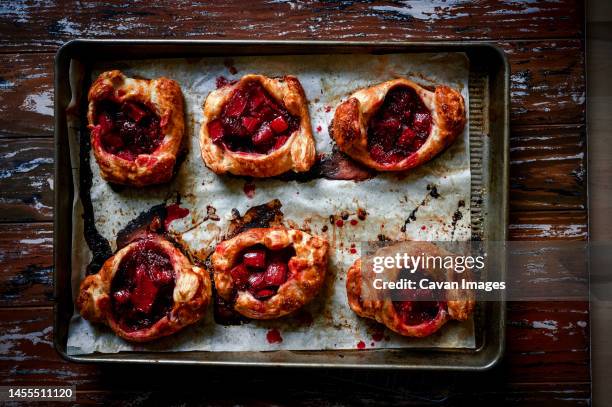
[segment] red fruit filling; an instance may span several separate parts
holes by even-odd
[[[238,290],[247,290],[257,299],[264,300],[276,294],[279,287],[287,281],[289,277],[289,270],[288,263],[291,257],[295,256],[294,248],[290,247],[280,250],[270,250],[260,244],[247,249],[240,254],[237,264],[229,271],[235,285]]]
[[[167,231],[169,226],[174,220],[180,219],[186,217],[189,213],[189,209],[180,207],[179,204],[173,204],[166,207],[166,216],[164,220],[164,227]]]
[[[411,290],[408,293],[404,293],[403,301],[394,301],[393,304],[396,311],[400,317],[403,323],[409,326],[420,325],[435,320],[441,310],[446,308],[446,301],[439,301],[439,294],[433,292],[432,290],[419,288]],[[429,277],[420,270],[412,273],[405,269],[400,272],[400,278],[405,278],[416,282]]]
[[[425,142],[430,134],[432,121],[431,113],[425,106],[420,98],[412,88],[404,86],[397,86],[388,92],[381,106],[369,122],[368,127],[368,146],[372,159],[381,164],[392,165],[404,159],[419,149]]]
[[[209,134],[213,142],[222,145],[231,151],[249,153],[268,154],[283,146],[291,134],[299,128],[300,118],[289,113],[284,106],[272,97],[258,81],[250,81],[236,89],[222,110],[221,117],[212,121],[208,125]]]
[[[435,319],[439,312],[444,306],[444,302],[432,301],[395,301],[393,304],[396,311],[405,325],[411,326],[420,325],[424,323],[429,322]]]
[[[149,327],[162,318],[170,311],[173,305],[173,292],[175,284],[175,276],[173,267],[169,258],[155,242],[148,240],[140,240],[122,261],[111,283],[111,302],[114,315],[120,327],[128,332]]]
[[[159,147],[163,139],[159,117],[150,109],[142,103],[129,101],[120,104],[105,99],[96,106],[95,131],[104,150],[121,158],[132,161],[140,154],[151,154]]]

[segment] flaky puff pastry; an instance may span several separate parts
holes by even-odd
[[[135,241],[124,247],[106,261],[99,272],[84,279],[81,284],[76,304],[81,315],[87,320],[108,325],[119,337],[132,342],[145,342],[173,334],[188,325],[195,323],[203,317],[205,311],[211,300],[212,293],[210,276],[205,269],[195,266],[170,242],[158,235],[150,234],[140,240]],[[168,256],[174,271],[174,288],[172,292],[173,303],[169,312],[158,320],[143,328],[134,330],[126,330],[119,324],[119,316],[113,311],[111,296],[111,284],[123,261],[133,254],[137,250],[144,239],[149,240]]]
[[[218,174],[230,173],[236,175],[259,177],[269,177],[279,175],[288,171],[301,172],[308,171],[314,163],[316,157],[315,144],[312,133],[307,101],[304,91],[299,81],[296,77],[288,75],[280,78],[272,78],[255,74],[249,74],[244,76],[237,82],[211,92],[208,96],[203,107],[203,119],[200,132],[200,146],[203,159],[206,165],[214,172]],[[237,89],[251,81],[259,82],[266,91],[291,114],[300,118],[299,128],[293,132],[283,146],[268,154],[249,153],[232,151],[214,143],[209,134],[209,122],[221,117],[223,108]]]
[[[178,83],[170,79],[163,77],[151,80],[130,78],[125,76],[120,70],[106,71],[99,75],[90,88],[88,96],[88,127],[91,133],[91,145],[102,176],[108,182],[138,187],[168,182],[171,179],[184,134],[184,105],[182,93]],[[98,104],[106,100],[119,104],[126,102],[138,102],[144,104],[158,116],[161,132],[164,138],[158,148],[150,154],[140,154],[133,160],[127,160],[105,150],[102,144],[96,116]]]
[[[466,121],[464,99],[459,92],[447,86],[438,86],[432,92],[405,78],[398,78],[371,87],[358,90],[336,108],[333,120],[330,126],[330,136],[334,139],[340,150],[356,160],[373,169],[380,171],[405,171],[426,163],[447,148],[463,131]],[[368,124],[381,106],[388,92],[398,86],[405,86],[413,89],[430,112],[433,120],[429,136],[425,142],[418,150],[393,164],[386,164],[375,161],[371,156],[368,147]]]
[[[436,295],[438,310],[437,314],[431,319],[415,325],[409,325],[404,321],[394,305],[391,295],[373,287],[373,281],[381,276],[374,273],[372,260],[374,256],[393,257],[398,253],[406,253],[410,256],[420,256],[424,254],[431,256],[446,256],[452,254],[429,242],[410,242],[397,244],[379,249],[373,256],[358,260],[348,269],[346,284],[347,296],[350,308],[359,316],[376,320],[400,335],[411,337],[426,337],[436,332],[451,319],[462,321],[467,320],[473,312],[475,305],[474,292],[466,290],[447,291],[444,295]],[[444,271],[432,269],[428,269],[423,272],[428,279],[438,281],[454,281],[459,275],[451,270]],[[400,270],[396,268],[385,268],[384,281],[393,281],[399,276]]]
[[[239,313],[251,319],[274,319],[288,314],[300,308],[311,300],[321,288],[324,282],[327,269],[329,243],[321,237],[311,235],[299,230],[275,227],[273,228],[254,228],[239,234],[233,238],[220,243],[211,257],[215,285],[218,295],[229,303],[233,303],[233,309]],[[276,294],[264,300],[257,299],[247,290],[238,289],[230,272],[239,259],[239,255],[246,249],[260,244],[271,250],[279,250],[292,246],[296,254],[288,260],[288,278],[278,289]]]

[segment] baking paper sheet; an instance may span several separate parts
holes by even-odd
[[[311,122],[318,153],[331,152],[332,144],[327,130],[337,104],[355,90],[403,75],[424,85],[446,84],[460,90],[468,106],[468,60],[463,53],[433,54],[272,56],[250,57],[126,61],[96,66],[92,73],[92,79],[106,69],[121,69],[126,75],[152,78],[165,76],[176,80],[181,86],[186,102],[186,135],[189,152],[175,179],[167,185],[143,189],[112,189],[101,177],[92,154],[91,161],[93,180],[91,195],[98,231],[114,245],[117,232],[140,213],[162,202],[174,203],[178,192],[181,197],[181,206],[189,209],[189,216],[172,222],[170,229],[191,253],[205,259],[227,229],[233,207],[243,215],[248,208],[276,199],[281,201],[285,225],[304,228],[328,238],[332,247],[326,284],[315,299],[295,315],[272,321],[255,321],[239,326],[225,326],[214,323],[211,307],[203,320],[170,337],[145,345],[131,344],[116,337],[108,328],[85,321],[75,312],[69,327],[68,354],[135,350],[160,351],[235,351],[353,349],[363,340],[367,349],[420,347],[475,348],[474,324],[472,320],[463,323],[451,322],[434,336],[421,339],[405,338],[386,330],[380,335],[381,326],[355,315],[348,306],[345,289],[345,272],[359,255],[360,242],[376,240],[383,236],[389,239],[442,240],[466,240],[470,238],[470,182],[468,128],[449,149],[436,159],[406,175],[382,174],[363,182],[317,179],[307,182],[255,179],[255,195],[249,199],[244,192],[245,179],[231,176],[218,176],[207,169],[200,156],[199,137],[202,105],[220,75],[232,81],[250,72],[279,77],[290,72],[300,79],[310,103]],[[77,291],[91,257],[84,239],[80,203],[77,196],[74,213],[73,296]],[[342,228],[330,223],[330,215],[339,216],[344,210],[351,215]],[[78,136],[74,122],[70,127],[73,158],[78,156]],[[282,343],[268,343],[267,332],[276,328],[282,337]],[[369,212],[366,220],[350,225],[359,207]],[[214,207],[219,220],[207,219],[208,207]],[[78,86],[79,69],[72,67],[73,86]],[[436,186],[439,197],[432,197],[429,188]],[[405,232],[401,229],[411,214],[416,218],[407,224]],[[78,97],[83,89],[73,89],[74,97]],[[73,167],[78,173],[78,159],[73,159]]]

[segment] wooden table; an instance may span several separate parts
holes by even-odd
[[[433,373],[348,372],[324,370],[251,369],[77,365],[66,362],[57,355],[52,345],[53,157],[53,57],[59,45],[72,38],[303,39],[308,40],[481,40],[491,42],[506,50],[511,66],[511,110],[510,235],[513,240],[555,239],[582,240],[587,238],[584,38],[584,3],[577,0],[540,1],[536,3],[480,1],[476,5],[461,1],[407,2],[342,1],[321,3],[305,0],[237,3],[218,0],[209,5],[174,5],[165,7],[153,2],[130,6],[100,5],[95,2],[5,2],[0,8],[0,40],[3,63],[0,67],[0,376],[0,384],[76,385],[81,402],[166,401],[220,404],[245,403],[307,405],[334,404],[419,404],[430,402],[445,404],[504,402],[511,404],[589,405],[590,399],[589,305],[585,302],[508,303],[507,348],[502,364],[483,374]]]

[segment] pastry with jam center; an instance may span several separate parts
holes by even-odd
[[[312,166],[315,160],[315,147],[306,98],[299,80],[293,76],[274,78],[251,74],[242,77],[238,82],[227,84],[209,94],[203,108],[203,119],[200,135],[200,143],[203,160],[208,167],[217,174],[227,173],[258,177],[269,177],[279,175],[288,171],[305,172]]]
[[[88,127],[90,131],[91,145],[102,176],[108,182],[139,187],[168,182],[173,174],[177,155],[180,149],[184,132],[184,114],[183,97],[179,85],[174,81],[163,77],[152,80],[129,78],[117,70],[102,73],[91,86],[88,97]]]
[[[349,306],[359,316],[375,320],[401,335],[409,337],[426,337],[438,331],[450,320],[466,321],[471,315],[475,306],[474,293],[466,290],[436,291],[421,288],[407,289],[401,294],[391,294],[373,286],[374,279],[383,277],[383,281],[400,281],[404,278],[417,282],[424,278],[433,281],[452,281],[458,276],[454,271],[444,271],[429,269],[422,269],[411,272],[403,269],[387,268],[383,274],[374,273],[372,263],[374,257],[393,257],[398,253],[406,253],[413,256],[420,256],[424,254],[443,257],[451,254],[428,242],[410,242],[400,243],[377,250],[373,256],[357,259],[347,272],[346,288]]]
[[[119,336],[129,341],[140,342],[150,341],[171,334],[201,319],[211,299],[211,283],[208,273],[203,269],[194,265],[171,243],[158,235],[149,234],[127,245],[106,261],[98,273],[87,277],[81,284],[79,296],[77,300],[77,308],[83,317],[93,322],[105,323]]]
[[[298,230],[275,227],[273,228],[254,228],[241,233],[233,238],[220,243],[211,257],[215,285],[218,295],[238,313],[252,319],[274,319],[288,314],[300,308],[311,300],[319,291],[324,281],[327,269],[329,245],[325,239]]]
[[[460,93],[448,86],[437,86],[433,92],[405,78],[399,78],[357,91],[337,107],[330,128],[330,135],[335,141],[339,149],[354,159],[373,169],[380,171],[405,171],[426,163],[446,149],[463,131],[466,121],[464,101]]]

